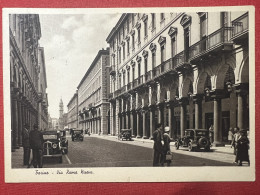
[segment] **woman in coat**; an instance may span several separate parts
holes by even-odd
[[[242,166],[242,162],[244,161],[248,162],[248,165],[250,165],[249,157],[248,153],[249,145],[249,139],[247,138],[247,134],[246,130],[241,130],[240,135],[237,142],[237,159],[239,162],[239,166]]]
[[[170,145],[170,143],[172,140],[169,135],[170,128],[169,127],[165,127],[164,133],[165,132],[163,135],[163,143],[164,141],[163,148],[163,156],[161,164],[163,167],[165,162],[166,164],[167,162],[167,166],[170,166],[171,162],[171,160],[166,160],[166,157],[167,153],[171,154]]]

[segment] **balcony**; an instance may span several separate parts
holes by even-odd
[[[211,34],[206,37],[200,41],[196,43],[189,48],[189,53],[188,51],[189,59],[192,63],[193,62],[199,61],[202,57],[207,57],[212,54],[216,53],[220,51],[230,51],[232,48],[234,43],[230,42],[232,29],[231,27],[223,27]]]
[[[145,82],[147,82],[151,80],[152,78],[152,72],[154,71],[151,70],[147,72],[146,72],[144,76],[145,78]]]
[[[237,44],[241,44],[245,42],[246,44],[248,41],[248,31],[249,29],[248,12],[243,15],[239,17],[233,21],[232,22],[232,26],[233,28],[232,32],[232,36],[231,40],[232,40]]]
[[[115,76],[116,72],[115,67],[113,64],[110,68],[110,74],[111,76]]]
[[[125,85],[120,89],[121,93],[127,92],[126,91],[126,85]]]
[[[132,82],[131,82],[127,84],[127,90],[131,90],[132,86]]]

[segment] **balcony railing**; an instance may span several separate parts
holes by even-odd
[[[159,65],[153,69],[153,77],[156,77],[160,75],[161,71],[160,72],[161,66]]]
[[[126,85],[124,85],[121,89],[121,93],[124,93],[126,90]]]
[[[131,82],[127,84],[127,90],[131,90],[132,84],[132,82]]]
[[[248,13],[245,13],[245,14],[241,16],[233,21],[232,22],[233,31],[232,33],[232,37],[234,37],[247,31],[248,31],[249,25],[248,17]]]
[[[136,78],[133,82],[133,88],[138,86],[138,78]]]
[[[189,48],[189,58],[192,59],[201,55],[204,53],[205,53],[212,50],[219,45],[221,45],[224,43],[229,43],[231,36],[231,32],[232,28],[230,27],[224,27],[220,29],[209,35],[200,41],[196,43]]]
[[[173,58],[173,63],[172,68],[174,69],[179,66],[185,62],[184,57],[184,51],[183,51],[178,54],[176,54]]]
[[[149,81],[150,79],[151,81],[152,75],[152,70],[151,70],[147,72],[146,72],[144,76],[145,76],[145,82]]]
[[[161,64],[161,73],[164,73],[172,69],[172,58],[169,59]]]

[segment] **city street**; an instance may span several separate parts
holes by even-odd
[[[133,141],[120,141],[114,136],[101,136],[95,135],[87,136],[86,134],[83,142],[79,141],[72,142],[70,136],[66,135],[69,142],[69,151],[67,155],[63,155],[63,162],[59,164],[58,159],[44,159],[44,168],[73,167],[147,167],[152,166],[153,156],[153,143],[151,140],[135,139],[134,137]],[[195,152],[188,152],[187,148],[181,148],[177,151],[171,142],[171,149],[174,154],[174,159],[171,166],[236,166],[232,163],[234,160],[233,149],[229,146],[212,148],[210,152],[199,151]],[[22,168],[21,164],[22,162],[22,148],[15,153],[19,151],[21,155],[20,159],[14,160],[13,168]]]

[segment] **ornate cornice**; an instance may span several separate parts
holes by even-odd
[[[160,36],[158,42],[160,45],[164,44],[166,41],[166,37]]]
[[[177,34],[177,28],[175,27],[170,27],[169,32],[168,30],[168,34],[171,38],[172,37]]]
[[[152,52],[156,51],[156,46],[157,48],[156,44],[152,43],[151,43],[149,47],[149,48]]]
[[[190,15],[185,14],[182,18],[180,22],[180,23],[183,27],[189,24],[190,24],[192,19]]]

